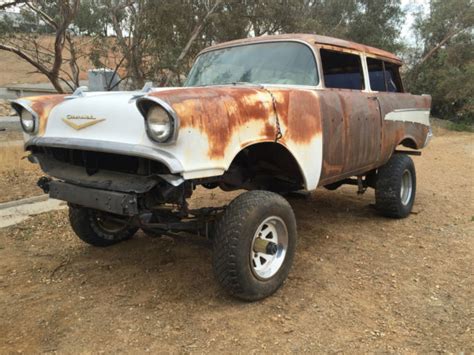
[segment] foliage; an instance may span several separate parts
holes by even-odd
[[[413,49],[414,55],[411,61],[411,67],[406,76],[408,88],[414,93],[430,93],[433,99],[432,112],[435,116],[456,121],[462,126],[474,123],[474,67],[474,45],[473,41],[474,9],[471,0],[431,0],[430,5],[430,11],[428,15],[418,14],[415,24],[415,28],[419,46]]]

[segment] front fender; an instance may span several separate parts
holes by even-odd
[[[268,88],[249,86],[218,86],[175,89],[168,91],[153,92],[146,96],[157,97],[167,102],[179,116],[180,124],[178,139],[175,145],[169,147],[182,162],[184,169],[183,175],[186,179],[221,175],[228,169],[236,155],[243,149],[253,144],[264,142],[274,142],[277,134],[277,118],[282,132],[282,138],[278,140],[295,158],[303,173],[307,190],[316,188],[320,177],[322,161],[322,141],[319,98],[316,90],[289,88]]]

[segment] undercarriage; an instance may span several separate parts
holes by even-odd
[[[42,147],[31,151],[30,161],[40,164],[43,171],[50,176],[39,179],[38,185],[53,198],[68,202],[70,225],[80,239],[93,246],[106,247],[129,239],[141,228],[147,235],[180,237],[186,234],[200,237],[213,245],[213,269],[219,282],[230,294],[245,300],[259,300],[272,294],[282,285],[288,274],[295,251],[296,241],[296,220],[290,204],[281,196],[286,192],[301,190],[302,180],[291,173],[291,161],[282,159],[276,155],[274,159],[262,160],[262,151],[248,151],[239,156],[224,175],[218,177],[184,180],[179,174],[173,174],[163,165],[149,159],[95,152]],[[416,180],[413,162],[407,154],[394,154],[386,165],[354,178],[349,178],[324,186],[332,191],[344,184],[356,185],[358,193],[364,193],[368,187],[376,188],[376,208],[384,215],[394,218],[403,218],[409,214],[413,205],[416,186]],[[245,189],[250,191],[241,194],[225,206],[197,208],[190,208],[188,201],[199,184],[208,189],[219,187],[223,190]]]
[[[28,158],[31,162],[38,163],[48,176],[40,179],[38,185],[53,198],[65,201],[74,206],[80,206],[99,211],[110,220],[114,219],[131,226],[163,235],[174,235],[181,232],[186,232],[208,237],[216,219],[224,210],[226,206],[189,209],[187,201],[197,186],[202,186],[207,189],[219,188],[225,191],[240,189],[249,190],[267,190],[281,193],[302,189],[302,180],[291,172],[295,168],[287,157],[277,154],[268,147],[258,151],[245,150],[236,157],[235,161],[224,175],[215,177],[195,179],[185,181],[179,174],[172,174],[165,165],[149,159],[118,154],[54,147],[35,146],[30,149],[32,153]]]

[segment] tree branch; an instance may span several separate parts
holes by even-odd
[[[23,59],[39,70],[40,72],[49,77],[51,73],[50,72],[47,68],[40,63],[36,61],[23,51],[18,48],[1,44],[0,45],[0,50],[3,50],[11,52],[15,54]]]
[[[31,4],[30,2],[26,1],[25,3],[29,8],[40,16],[46,22],[55,29],[59,28],[58,27],[58,25],[50,16],[40,9]]]
[[[456,30],[458,31],[452,31],[445,36],[441,41],[427,52],[420,60],[417,64],[417,66],[420,66],[429,59],[429,58],[433,56],[436,51],[438,50],[452,38],[463,31],[465,29],[463,28],[461,29]]]
[[[1,4],[0,5],[0,10],[3,10],[9,7],[10,7],[22,4],[26,2],[28,0],[15,0],[7,3]]]
[[[190,37],[188,41],[178,57],[175,64],[176,69],[187,54],[197,37],[201,32],[208,19],[215,11],[220,4],[221,4],[222,0],[216,0],[216,1],[210,10],[206,14],[203,18],[197,25],[192,32]],[[170,73],[167,78],[165,85],[166,86],[169,84],[173,76],[173,73]]]

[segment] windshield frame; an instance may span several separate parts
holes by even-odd
[[[309,43],[305,41],[296,39],[276,39],[268,40],[262,39],[264,40],[254,40],[242,43],[225,45],[217,47],[218,48],[209,47],[201,51],[196,57],[184,83],[182,87],[207,87],[216,86],[243,85],[247,83],[239,83],[231,84],[233,83],[214,84],[195,86],[187,86],[189,75],[190,74],[201,55],[211,52],[230,48],[269,43],[279,43],[283,42],[292,43],[296,42],[304,45],[309,48],[313,58],[317,76],[318,82],[313,85],[291,84],[257,83],[248,83],[248,85],[256,86],[260,85],[276,87],[290,87],[313,89],[322,88],[321,74],[319,57],[314,47]]]

